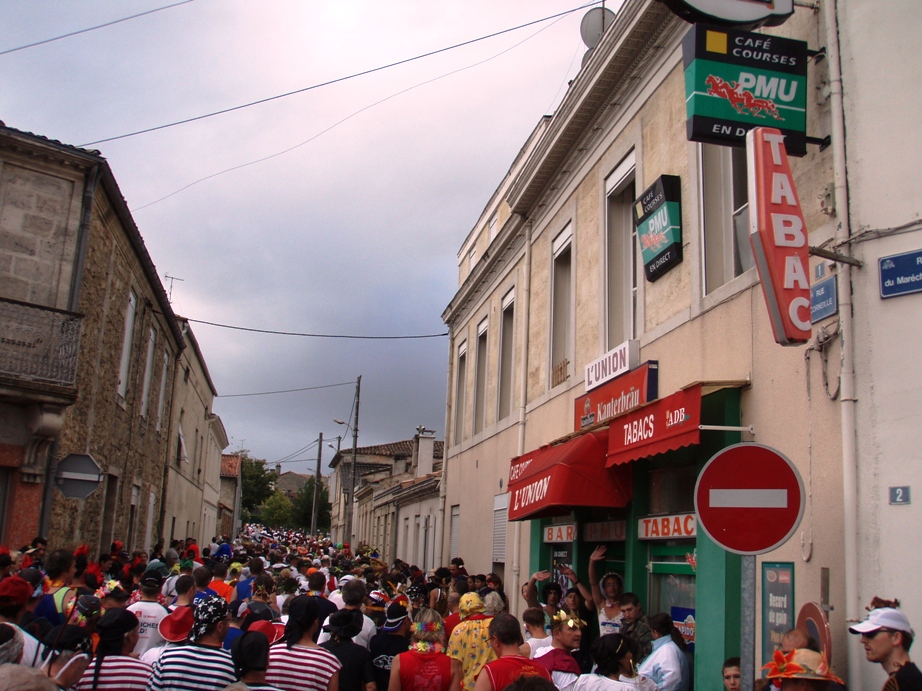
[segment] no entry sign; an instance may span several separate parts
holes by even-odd
[[[698,478],[695,490],[695,509],[702,529],[718,545],[729,551],[744,555],[755,555],[769,552],[787,541],[799,526],[804,508],[804,487],[800,474],[790,460],[775,449],[755,443],[740,443],[726,448],[714,455],[705,465]]]

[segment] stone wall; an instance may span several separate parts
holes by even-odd
[[[78,311],[84,314],[84,336],[78,363],[77,386],[81,394],[70,412],[60,439],[61,458],[70,453],[90,453],[101,466],[105,482],[85,501],[66,499],[56,490],[49,537],[50,544],[88,544],[92,556],[101,548],[106,550],[113,539],[122,540],[126,546],[143,546],[149,534],[156,543],[160,531],[148,525],[148,516],[160,517],[159,503],[150,511],[151,496],[160,498],[170,430],[170,400],[173,378],[168,372],[161,420],[159,397],[166,351],[168,368],[173,369],[178,348],[165,319],[156,308],[155,294],[109,200],[101,188],[96,191]],[[138,296],[126,397],[118,395],[120,364],[130,289]],[[153,357],[147,416],[142,418],[142,391],[151,327],[156,339]],[[137,499],[132,512],[133,495]]]

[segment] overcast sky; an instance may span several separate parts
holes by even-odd
[[[107,157],[167,290],[173,277],[172,300],[175,313],[194,319],[266,330],[377,336],[440,334],[447,330],[439,317],[457,289],[457,251],[539,117],[554,110],[579,68],[585,48],[578,33],[584,10],[410,63],[192,123],[89,146]],[[0,118],[9,126],[78,146],[286,93],[443,48],[579,7],[580,0],[347,1],[198,0],[36,47],[0,55]],[[304,472],[315,468],[316,446],[297,454],[323,431],[326,440],[348,432],[332,418],[349,419],[357,375],[362,375],[359,446],[411,438],[420,424],[444,437],[448,338],[409,340],[340,340],[257,334],[193,324],[219,396],[214,405],[232,439],[228,451],[244,448],[272,463],[291,456],[283,469]],[[0,4],[0,52],[172,4],[171,0],[126,2],[112,0],[6,1]],[[222,398],[231,395],[348,383],[344,386],[276,395]],[[158,201],[199,179],[294,148],[287,153],[212,178]]]

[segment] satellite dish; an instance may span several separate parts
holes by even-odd
[[[598,44],[606,29],[611,26],[614,21],[615,14],[612,10],[601,7],[596,7],[588,11],[581,21],[580,30],[581,37],[585,45],[590,49],[594,49]]]
[[[581,63],[581,67],[584,68],[589,61],[591,57],[594,52],[594,48],[589,48],[584,55]]]

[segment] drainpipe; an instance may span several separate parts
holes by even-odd
[[[443,443],[443,458],[439,489],[438,519],[443,531],[440,563],[449,563],[451,558],[450,551],[450,542],[451,538],[450,527],[446,545],[445,528],[446,524],[445,517],[445,512],[447,489],[449,436],[448,432],[452,406],[446,406],[445,431]],[[453,369],[452,365],[454,348],[453,326],[449,323],[449,342],[446,392],[450,395]],[[395,526],[395,554],[397,547],[397,533],[398,527]],[[395,515],[395,524],[399,516],[399,510]],[[452,438],[456,435],[453,428],[451,428]]]
[[[82,275],[86,258],[91,217],[96,187],[101,177],[102,169],[101,164],[95,164],[89,172],[83,194],[81,219],[78,227],[76,252],[71,282],[71,287],[68,306],[68,310],[74,312],[78,311],[79,298],[82,285]]]
[[[525,432],[527,397],[528,360],[530,319],[530,288],[532,253],[532,225],[529,220],[525,225],[525,251],[524,274],[522,282],[523,287],[522,291],[523,295],[522,366],[520,378],[520,401],[518,425],[517,456],[524,454],[525,446]],[[512,593],[514,602],[519,603],[521,577],[520,550],[522,521],[515,521],[513,536],[513,563],[510,593]]]
[[[844,567],[845,575],[845,619],[860,619],[858,583],[858,497],[855,384],[851,266],[846,263],[839,263],[837,281],[839,302],[841,357],[841,396],[840,403],[842,446]],[[847,171],[846,166],[845,123],[837,9],[837,0],[827,0],[823,5],[831,92],[831,133],[833,153],[835,196],[835,206],[839,221],[836,231],[836,247],[842,247],[849,240],[851,233]],[[847,636],[848,684],[853,691],[861,691],[861,656],[857,636]],[[851,247],[845,246],[845,251],[850,252]]]

